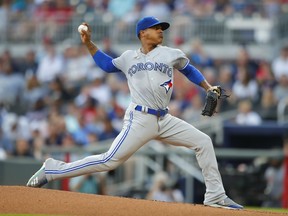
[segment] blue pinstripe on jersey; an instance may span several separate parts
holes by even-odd
[[[62,174],[70,172],[84,168],[90,166],[105,163],[111,159],[115,154],[117,151],[121,146],[123,142],[127,136],[131,127],[133,118],[133,113],[131,110],[130,115],[129,123],[123,135],[115,147],[113,151],[112,151],[108,157],[101,160],[88,162],[81,165],[80,165],[63,170],[45,170],[45,174]]]

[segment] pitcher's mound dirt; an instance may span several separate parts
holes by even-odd
[[[86,216],[90,215],[97,216],[165,216],[207,216],[223,216],[228,215],[230,216],[251,215],[255,216],[284,215],[288,214],[280,213],[262,212],[249,210],[229,210],[207,207],[200,205],[177,203],[169,203],[136,199],[119,197],[94,195],[47,189],[40,189],[17,186],[0,186],[0,213],[29,214],[68,215],[81,215]]]

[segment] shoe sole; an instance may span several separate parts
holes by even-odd
[[[45,164],[43,164],[39,170],[29,179],[26,185],[26,186],[31,187],[36,187],[34,186],[33,186],[30,184],[31,182],[35,177],[35,175],[36,177],[41,170],[42,172],[42,169],[45,169]],[[37,187],[41,187],[44,185],[40,186],[35,186]]]
[[[232,207],[220,205],[218,204],[212,204],[210,205],[206,205],[208,206],[216,208],[230,209],[233,210],[242,210],[243,208]]]

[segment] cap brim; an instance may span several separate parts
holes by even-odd
[[[148,27],[150,28],[157,25],[160,25],[163,31],[169,28],[170,26],[170,24],[166,22],[161,22],[154,24]]]

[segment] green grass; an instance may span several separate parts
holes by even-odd
[[[30,216],[31,215],[32,216],[32,215],[33,214],[0,214],[0,216]],[[33,216],[47,216],[45,215],[41,215],[37,214],[39,215],[33,215]]]
[[[44,214],[0,214],[0,216],[61,216],[61,215],[52,215],[48,214],[50,215]],[[62,216],[65,216],[63,214]]]
[[[288,209],[280,208],[271,208],[255,207],[245,207],[245,209],[250,210],[265,211],[271,212],[286,213],[288,214]]]

